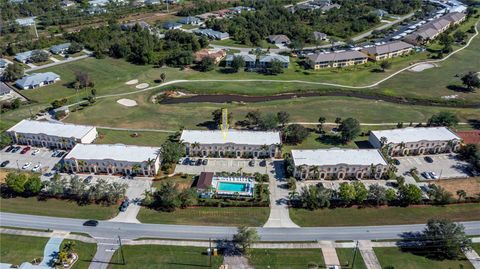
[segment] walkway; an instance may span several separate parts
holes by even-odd
[[[42,266],[54,267],[54,259],[56,259],[58,254],[60,250],[60,247],[63,241],[64,237],[64,236],[59,235],[58,237],[51,237],[45,246],[44,251],[44,256],[41,263],[39,264]]]
[[[329,266],[340,266],[340,262],[338,258],[336,250],[334,244],[334,242],[330,241],[320,241],[319,243],[324,259],[325,264],[329,269]]]
[[[474,250],[473,249],[469,251],[465,251],[464,253],[466,257],[471,263],[475,269],[480,269],[480,257],[478,253]]]
[[[130,204],[127,208],[127,210],[123,212],[119,212],[117,216],[108,221],[116,222],[135,223],[140,223],[136,218],[141,207],[140,203],[142,199],[143,201],[145,190],[150,190],[152,182],[152,180],[148,178],[138,178],[128,182],[128,188],[125,196],[130,200]]]
[[[362,240],[360,241],[359,242],[359,250],[367,268],[368,269],[382,269],[380,264],[376,256],[372,246],[371,241],[366,241]]]

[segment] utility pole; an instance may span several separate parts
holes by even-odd
[[[209,255],[209,267],[213,266],[212,265],[212,257],[213,253],[211,241],[211,238],[209,238],[209,253],[208,251]]]
[[[123,251],[122,244],[120,236],[118,236],[120,249],[120,252],[122,260],[122,264],[125,265],[126,263]]]
[[[356,242],[353,255],[352,263],[351,268],[354,269],[356,256],[358,248],[358,241],[356,241]]]

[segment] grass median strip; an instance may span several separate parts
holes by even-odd
[[[252,249],[251,254],[249,259],[252,266],[257,269],[265,269],[269,268],[284,269],[300,269],[309,268],[308,264],[315,264],[321,268],[325,268],[325,263],[323,259],[323,255],[321,249],[317,248],[318,249]]]

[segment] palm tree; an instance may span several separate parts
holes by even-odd
[[[67,241],[64,246],[63,249],[65,251],[69,254],[73,253],[75,251],[76,243],[72,241]]]
[[[265,152],[268,152],[270,148],[269,147],[269,146],[265,144],[261,146],[260,149],[261,150]]]
[[[243,173],[243,167],[239,167],[237,171],[238,174],[242,175]]]
[[[148,158],[145,162],[148,168],[149,174],[150,172],[152,169],[152,168],[154,169],[155,159]],[[156,173],[156,171],[153,172]]]
[[[166,74],[164,73],[162,73],[161,72],[160,77],[162,84],[164,82],[166,78]]]
[[[312,166],[310,170],[313,172],[313,177],[314,179],[318,179],[319,171],[319,166],[313,165],[315,166]]]
[[[280,155],[281,157],[281,153],[283,148],[283,144],[279,143],[274,145],[277,147],[275,148],[277,148]]]
[[[458,195],[458,201],[460,201],[463,197],[463,200],[466,196],[467,195],[465,190],[461,189],[462,190],[457,190],[456,194]]]
[[[289,203],[292,204],[290,203],[298,197],[298,192],[294,190],[292,192],[291,190],[288,194]]]
[[[380,139],[381,146],[382,148],[387,145],[388,141],[387,138],[382,136]]]
[[[419,35],[416,37],[416,40],[417,44],[422,44],[424,41],[423,37]]]
[[[195,149],[200,148],[200,143],[199,142],[195,142],[191,144],[192,149]]]
[[[456,144],[456,141],[452,139],[453,140],[449,140],[447,143],[447,145],[449,152],[452,152]]]
[[[66,143],[67,145],[68,139],[64,138],[63,138],[61,138],[61,142],[64,148],[67,148]]]
[[[139,164],[136,164],[132,165],[132,172],[136,173],[137,171],[141,169],[141,165]]]

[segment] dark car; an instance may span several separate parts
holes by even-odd
[[[265,167],[266,165],[266,160],[261,160],[263,161],[260,161],[259,165],[262,167]]]
[[[202,164],[203,160],[202,159],[198,159],[196,162],[196,165],[199,166]]]
[[[203,165],[207,165],[208,163],[208,159],[204,159],[202,163]]]
[[[12,146],[10,146],[4,151],[7,152],[11,152],[15,147],[11,145]]]
[[[57,155],[57,157],[61,158],[62,157],[66,155],[66,152],[62,151],[60,151]]]
[[[20,150],[22,148],[19,146],[14,147],[11,151],[11,153],[14,153]]]
[[[24,148],[20,153],[20,154],[24,154],[28,152],[31,148],[27,146],[27,147]]]
[[[196,164],[196,161],[194,159],[190,159],[189,164],[190,165],[192,166]]]
[[[0,167],[4,167],[10,163],[10,161],[8,160],[5,161],[0,164]]]
[[[88,184],[92,181],[93,177],[94,176],[88,176],[84,179],[84,183]]]
[[[184,165],[188,165],[190,163],[190,159],[188,157],[184,159],[182,163]]]
[[[126,211],[126,210],[128,207],[130,203],[128,199],[125,199],[121,204],[119,210],[122,212]]]
[[[400,165],[400,161],[397,159],[393,159],[393,163],[396,165]]]
[[[255,160],[251,159],[249,162],[249,166],[253,167],[254,165],[255,167]]]
[[[425,159],[424,160],[429,163],[433,163],[433,159],[431,157],[427,156],[423,158]]]
[[[84,221],[83,226],[88,226],[95,227],[97,226],[99,222],[96,220],[89,220],[85,222]]]

